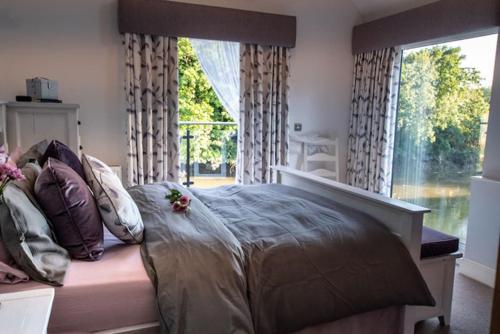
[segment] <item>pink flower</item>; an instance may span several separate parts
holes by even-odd
[[[21,170],[14,165],[9,163],[3,163],[5,164],[0,164],[0,180],[2,181],[7,179],[14,180],[21,180],[25,179],[24,175],[23,175]]]
[[[9,163],[3,163],[1,164],[0,165],[0,199],[2,198],[4,189],[5,189],[8,183],[12,180],[18,180],[25,179],[25,178],[20,169],[15,166],[15,164]]]
[[[188,207],[187,205],[183,205],[179,202],[181,201],[178,201],[174,202],[172,207],[174,212],[180,213],[185,212],[187,211]]]
[[[169,200],[170,200],[172,207],[173,212],[179,213],[183,213],[188,212],[191,199],[188,195],[182,195],[179,190],[173,189],[172,189],[170,194],[165,197]]]
[[[172,207],[174,211],[175,212],[179,212],[182,208],[182,207],[179,202],[174,202]]]
[[[181,204],[183,206],[188,206],[190,203],[190,199],[188,195],[184,195],[179,198],[180,205]]]

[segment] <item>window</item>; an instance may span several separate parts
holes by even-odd
[[[413,49],[405,50],[403,57],[394,156],[392,197],[411,202],[432,209],[432,213],[426,216],[424,224],[435,229],[454,235],[465,241],[467,229],[471,176],[481,174],[491,88],[494,66],[497,35],[490,35],[477,38]]]
[[[235,183],[235,175],[237,140],[237,123],[223,106],[204,71],[189,39],[185,38],[179,38],[178,43],[179,71],[179,104],[181,147],[180,159],[181,163],[181,182],[187,182],[187,166],[189,166],[189,178],[195,187],[209,187]],[[188,130],[190,135],[189,148],[187,138]]]

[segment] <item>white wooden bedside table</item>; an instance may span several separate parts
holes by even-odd
[[[44,288],[12,293],[0,294],[0,333],[19,334],[46,334],[54,296],[54,288]]]

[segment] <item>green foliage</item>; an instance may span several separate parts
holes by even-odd
[[[221,104],[203,71],[189,40],[185,38],[179,38],[178,43],[179,73],[179,105],[180,121],[207,122],[235,122]],[[211,164],[215,170],[224,160],[230,164],[234,165],[236,158],[236,144],[233,139],[237,129],[237,126],[203,125],[180,126],[181,135],[185,135],[185,131],[189,127],[192,137],[190,158],[192,162]],[[185,160],[186,148],[184,140],[181,149],[181,160]]]
[[[444,46],[437,46],[429,49],[424,49],[408,54],[403,61],[400,94],[400,104],[397,125],[397,134],[395,156],[396,165],[400,165],[405,162],[415,166],[418,161],[423,159],[427,168],[431,170],[465,170],[474,171],[478,168],[480,153],[480,122],[489,111],[489,89],[482,87],[480,73],[475,69],[461,67],[464,56],[459,48],[452,48]]]
[[[182,193],[179,190],[175,189],[171,189],[171,190],[170,194],[166,195],[166,199],[167,199],[171,202],[169,203],[173,203],[177,201],[182,197]]]

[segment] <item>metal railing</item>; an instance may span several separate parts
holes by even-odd
[[[197,155],[203,155],[204,152],[206,156],[220,155],[220,165],[221,173],[226,173],[227,160],[226,162],[227,155],[235,157],[236,151],[236,136],[238,123],[234,122],[181,122],[179,122],[180,129],[185,128],[185,131],[180,130],[181,148],[181,152],[185,149],[184,160],[180,163],[184,162],[185,178],[184,185],[188,187],[194,184],[192,180],[193,174],[199,174],[199,166],[203,165],[207,162],[193,161],[192,156],[196,150]],[[219,129],[219,132],[222,132],[224,138],[217,138],[216,142],[210,142],[210,138],[218,134],[214,131],[220,128],[229,128],[229,131]],[[200,143],[197,145],[196,141],[200,137],[205,137],[204,147],[200,147]],[[207,147],[207,138],[210,144]],[[214,162],[207,161],[210,165]],[[200,148],[202,152],[200,154]]]

